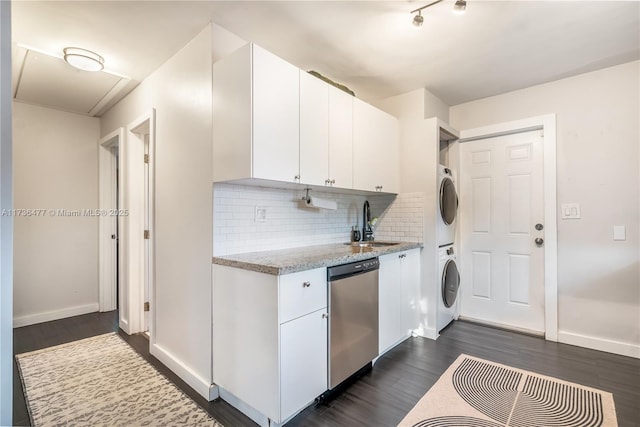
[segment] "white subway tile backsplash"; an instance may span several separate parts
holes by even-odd
[[[349,240],[351,227],[355,225],[362,229],[362,208],[365,200],[369,200],[373,217],[379,218],[374,230],[377,240],[389,240],[423,242],[423,220],[422,201],[425,197],[420,193],[401,194],[396,197],[387,195],[362,196],[314,191],[312,196],[336,200],[338,209],[334,211],[307,208],[301,200],[305,193],[301,190],[289,190],[246,186],[233,184],[215,183],[214,188],[214,254],[219,257],[229,254],[345,242]],[[266,222],[255,222],[255,206],[260,206],[266,209]]]

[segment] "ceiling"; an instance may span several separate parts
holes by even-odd
[[[492,1],[468,0],[467,14],[460,16],[451,13],[453,0],[446,0],[423,11],[424,25],[418,29],[411,24],[411,10],[426,5],[428,1],[392,1],[194,1],[13,1],[13,42],[48,52],[60,52],[65,46],[78,46],[96,51],[105,58],[106,68],[130,79],[99,108],[83,113],[99,116],[189,41],[211,20],[247,41],[253,41],[303,69],[315,70],[353,89],[359,97],[370,101],[425,87],[450,105],[457,104],[635,60],[640,59],[640,1]],[[58,98],[62,109],[73,110],[69,104],[78,103],[85,107],[92,102],[63,99],[79,95],[72,75],[67,85],[53,94],[44,90],[45,82],[31,88],[28,102],[45,104]],[[14,47],[14,75],[27,71],[29,55]],[[38,94],[46,92],[47,103],[38,101]],[[48,75],[40,69],[40,80]],[[102,92],[110,85],[105,83]]]

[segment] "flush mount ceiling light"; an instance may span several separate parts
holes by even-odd
[[[417,13],[413,18],[412,24],[418,27],[423,26],[424,18],[421,14],[421,11],[429,7],[439,3],[444,0],[437,0],[433,2],[424,6],[411,11],[411,15]],[[464,14],[466,10],[466,0],[456,0],[453,9],[453,13],[458,14]]]
[[[73,47],[68,47],[63,49],[64,59],[67,63],[76,68],[87,71],[100,71],[104,69],[104,58],[94,52],[85,49]]]

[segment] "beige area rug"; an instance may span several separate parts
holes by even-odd
[[[454,362],[402,421],[398,426],[429,427],[506,427],[570,426],[581,427],[613,427],[618,426],[612,394],[599,390],[495,363],[463,354]]]
[[[203,426],[222,427],[219,423],[138,354],[114,332],[16,356],[25,391],[27,405],[33,426]]]

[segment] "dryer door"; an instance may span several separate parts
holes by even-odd
[[[449,177],[445,177],[442,181],[440,189],[440,210],[443,221],[448,225],[451,225],[454,221],[456,217],[458,205],[458,199],[453,181]]]
[[[459,273],[455,261],[451,259],[446,262],[443,272],[442,279],[442,296],[444,305],[448,308],[452,306],[455,302],[458,292],[460,281]]]

